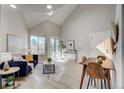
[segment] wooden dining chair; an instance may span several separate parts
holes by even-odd
[[[87,59],[85,55],[84,57],[83,55],[82,60],[80,63],[80,64],[84,64],[82,63]]]
[[[104,62],[106,59],[106,57],[102,55],[98,55],[97,58],[97,59],[101,58]]]
[[[93,63],[88,63],[86,70],[86,72],[89,76],[88,84],[87,85],[87,90],[89,88],[90,80],[92,84],[92,79],[94,79],[95,81],[95,79],[99,80],[100,78],[101,82],[101,87],[103,90],[103,84],[102,80],[104,80],[104,86],[106,89],[106,79],[104,71],[101,65],[97,63],[95,63],[91,62]],[[95,82],[94,81],[94,83],[95,83]]]

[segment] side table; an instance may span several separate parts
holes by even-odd
[[[1,76],[6,75],[8,76],[9,74],[13,74],[14,80],[13,84],[13,88],[16,88],[15,79],[15,73],[18,72],[18,76],[19,78],[19,73],[20,67],[10,67],[8,71],[0,70],[0,74]],[[2,87],[3,89],[3,86]]]

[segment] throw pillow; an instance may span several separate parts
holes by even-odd
[[[25,56],[26,60],[30,62],[31,61],[33,61],[33,56],[31,55],[27,55]]]

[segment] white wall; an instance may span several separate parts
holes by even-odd
[[[76,46],[76,48],[78,52],[78,59],[81,60],[81,57],[84,55],[89,56],[90,52],[90,33],[95,32],[106,31],[110,31],[111,29],[111,20],[114,20],[115,16],[115,5],[79,5],[65,21],[62,26],[61,30],[61,34],[64,41],[65,40],[67,43],[67,40],[75,40]]]
[[[50,39],[51,37],[55,37],[59,38],[60,36],[60,26],[49,21],[46,21],[34,27],[30,30],[29,31],[29,39],[31,35],[41,36],[45,36],[46,38],[46,42],[47,40],[46,45],[46,50],[47,48],[46,53],[47,51],[46,57],[49,56],[50,56]]]
[[[122,42],[122,35],[121,37],[122,31],[122,25],[121,27],[122,23],[122,18],[121,13],[122,9],[121,11],[121,5],[117,5],[116,7],[116,11],[115,22],[116,23],[119,25],[119,38],[117,46],[116,54],[114,55],[113,56],[113,62],[115,67],[114,78],[113,82],[114,80],[113,84],[113,88],[122,88],[121,83],[122,85],[122,72],[121,68],[122,56],[122,48],[121,50],[122,46],[121,48]]]
[[[1,35],[1,4],[0,7],[0,44],[2,40]],[[1,47],[0,49],[1,51]]]
[[[122,9],[121,5],[116,5],[118,6],[112,5],[79,5],[75,10],[64,23],[62,26],[61,30],[62,38],[66,41],[71,39],[76,41],[76,48],[79,52],[79,58],[80,58],[84,55],[89,55],[89,50],[90,45],[89,43],[90,41],[89,34],[93,32],[108,31],[112,30],[111,29],[111,25],[110,24],[111,20],[115,21],[119,26],[119,40],[117,46],[117,50],[116,55],[113,55],[113,62],[115,67],[115,71],[113,71],[113,75],[114,75],[112,79],[113,83],[112,84],[112,88],[124,88],[124,71],[124,61],[123,63],[124,57],[123,58],[124,52],[121,51],[124,51],[124,39],[123,34],[124,36],[124,30],[123,32],[124,27],[122,21],[124,22],[124,18],[123,16],[124,15],[124,9],[122,13],[121,7]],[[84,49],[86,50],[83,50]],[[123,15],[122,14],[123,13]]]
[[[123,73],[124,69],[124,4],[122,7],[122,16],[121,14],[122,18],[122,35],[121,33],[122,39],[122,57],[121,55],[122,59],[122,66],[121,64],[122,68],[121,70],[123,71],[121,71],[122,77],[122,83],[123,81],[122,86],[123,90],[124,88],[124,71]]]
[[[23,16],[18,12],[13,9],[12,10],[9,6],[9,9],[3,5],[2,4],[1,17],[1,25],[0,40],[0,52],[6,51],[7,49],[7,35],[8,33],[14,35],[21,37],[23,40],[23,48],[26,49],[28,45],[28,32],[24,22]]]

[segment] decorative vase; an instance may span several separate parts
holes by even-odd
[[[8,71],[9,70],[9,66],[8,62],[5,62],[4,65],[3,69],[4,71]]]

